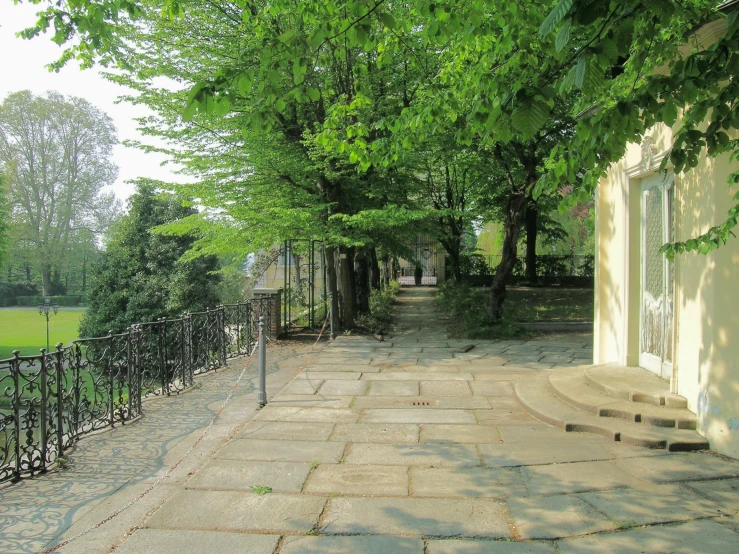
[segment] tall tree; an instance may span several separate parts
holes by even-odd
[[[80,336],[101,336],[110,331],[121,332],[134,323],[152,321],[161,317],[177,317],[188,311],[199,311],[218,305],[218,259],[214,256],[204,256],[188,260],[182,258],[196,239],[197,235],[168,236],[154,232],[157,227],[191,215],[196,210],[183,204],[182,198],[160,193],[150,184],[139,184],[137,191],[129,200],[129,211],[115,226],[106,251],[92,269],[90,280],[89,307],[80,323]]]
[[[5,184],[5,179],[3,173],[0,171],[0,268],[2,268],[7,258],[7,254],[9,241],[10,222],[11,208],[8,199],[8,191]]]
[[[116,131],[111,119],[84,99],[64,96],[54,92],[35,97],[29,90],[9,94],[0,106],[0,161],[7,174],[14,226],[18,227],[21,236],[33,246],[36,264],[41,275],[44,294],[50,294],[54,269],[58,271],[74,235],[84,229],[100,230],[108,219],[95,217],[101,211],[115,210],[115,197],[111,194],[103,194],[101,190],[115,181],[118,169],[110,159],[113,147],[117,142]]]

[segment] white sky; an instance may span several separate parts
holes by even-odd
[[[55,90],[65,95],[82,97],[111,117],[118,131],[119,142],[127,139],[136,140],[143,139],[136,129],[136,123],[132,118],[147,115],[146,108],[125,103],[115,104],[116,98],[128,90],[99,76],[97,69],[80,70],[75,62],[71,62],[58,73],[50,72],[45,66],[60,57],[61,49],[50,40],[50,35],[41,35],[31,40],[16,38],[15,33],[35,23],[35,14],[41,7],[26,4],[14,5],[10,0],[0,0],[0,74],[0,102],[10,93],[27,89],[37,96],[49,90]],[[179,183],[184,178],[173,175],[174,165],[160,166],[166,157],[153,153],[146,153],[120,144],[113,149],[113,159],[119,168],[119,176],[112,189],[122,201],[134,191],[133,185],[124,182],[130,179],[144,177]]]

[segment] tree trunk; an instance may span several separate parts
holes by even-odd
[[[526,268],[525,277],[529,284],[533,286],[538,283],[537,259],[536,254],[537,228],[537,220],[538,212],[536,203],[532,201],[528,205],[526,212]]]
[[[361,250],[356,254],[354,266],[356,279],[356,289],[357,311],[360,313],[369,313],[370,276],[370,266],[369,255],[365,250]]]
[[[372,290],[376,290],[380,289],[381,277],[380,268],[377,256],[376,248],[373,246],[369,248],[370,276],[370,286]]]
[[[337,283],[337,276],[335,260],[335,248],[332,246],[325,246],[325,250],[326,272],[328,284],[328,291],[330,303],[330,320],[331,330],[335,333],[339,331],[339,299]]]
[[[506,285],[515,265],[517,257],[517,244],[527,199],[524,193],[512,194],[509,198],[504,223],[504,238],[501,255],[501,261],[496,270],[492,283],[489,295],[489,301],[487,309],[489,318],[495,321],[501,319],[506,294]]]
[[[344,329],[350,329],[354,327],[355,311],[355,299],[353,287],[353,256],[348,248],[340,246],[338,250],[339,252],[339,272],[341,305],[341,324]]]
[[[42,295],[46,296],[51,294],[52,286],[52,268],[51,264],[47,263],[43,263],[41,266],[42,280]]]

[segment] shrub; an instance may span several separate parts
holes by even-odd
[[[448,330],[450,335],[456,338],[477,339],[511,339],[520,337],[526,333],[525,329],[508,320],[492,321],[488,318],[486,310],[486,300],[484,291],[450,281],[440,284],[437,296],[437,301],[441,309],[453,321]]]
[[[371,291],[369,301],[370,314],[360,314],[356,319],[356,325],[371,332],[382,334],[392,320],[392,307],[401,285],[396,281],[391,281],[388,285],[380,289]]]

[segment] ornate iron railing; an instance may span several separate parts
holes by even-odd
[[[32,356],[20,356],[16,351],[13,358],[0,360],[0,483],[38,474],[46,469],[82,436],[102,428],[128,422],[142,414],[142,398],[176,394],[192,386],[196,375],[225,366],[226,359],[250,353],[257,341],[259,317],[264,315],[267,333],[271,327],[271,299],[263,298],[241,304],[225,305],[207,311],[187,314],[177,319],[164,319],[132,326],[128,332],[104,337],[78,340],[65,347],[58,343],[55,351]]]

